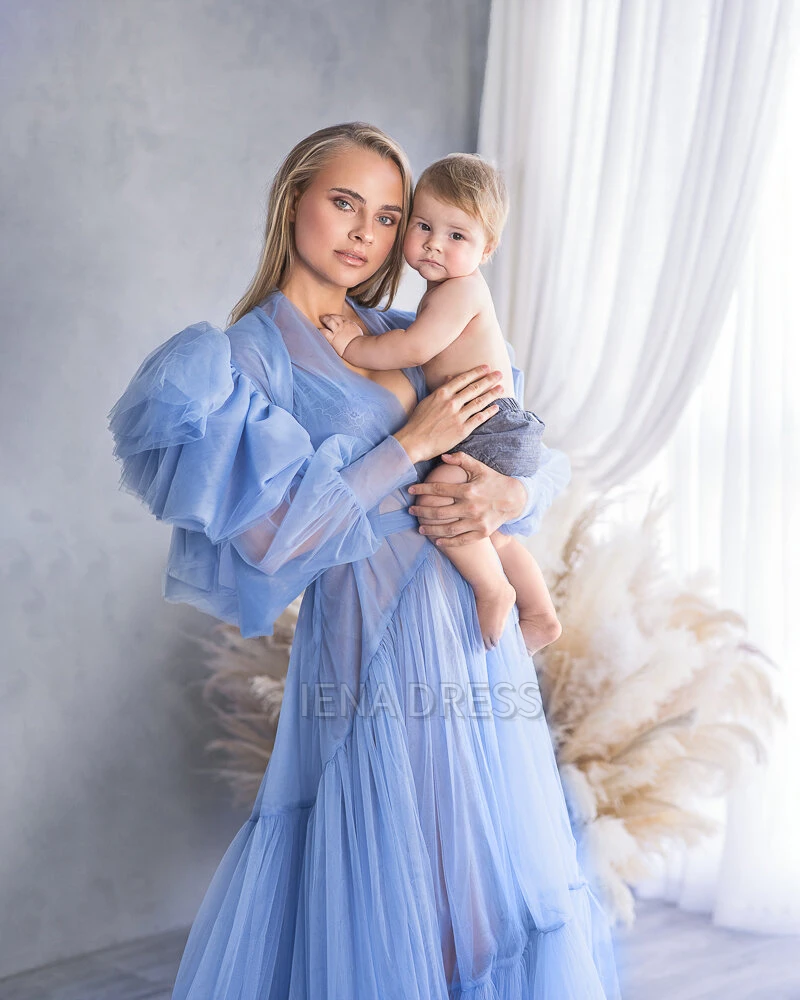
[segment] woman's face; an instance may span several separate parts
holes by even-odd
[[[384,262],[393,247],[402,215],[403,185],[400,170],[393,161],[361,147],[351,146],[334,155],[317,173],[295,204],[289,215],[294,224],[295,268],[303,269],[322,283],[339,288],[351,288],[372,276]]]

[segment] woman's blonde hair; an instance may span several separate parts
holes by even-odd
[[[348,290],[351,297],[365,307],[374,308],[388,295],[387,309],[397,291],[404,263],[402,247],[410,209],[412,187],[410,166],[403,150],[397,142],[377,127],[363,122],[349,122],[320,129],[297,143],[281,164],[271,184],[268,204],[264,245],[257,271],[243,296],[232,310],[228,321],[232,324],[264,300],[269,293],[281,286],[294,263],[295,251],[289,212],[296,195],[301,195],[308,186],[316,173],[331,157],[349,145],[371,150],[386,159],[390,159],[398,166],[403,184],[402,216],[398,226],[394,245],[387,258],[374,275]]]

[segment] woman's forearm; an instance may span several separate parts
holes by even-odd
[[[425,459],[420,453],[418,445],[415,437],[411,432],[407,431],[405,426],[394,433],[393,437],[403,448],[408,456],[410,461],[414,464]]]

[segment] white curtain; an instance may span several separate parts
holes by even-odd
[[[784,68],[792,3],[784,0],[493,0],[478,151],[504,168],[513,206],[499,255],[489,273],[500,320],[526,374],[526,393],[547,416],[549,443],[568,452],[576,470],[585,470],[598,487],[613,486],[641,469],[666,442],[710,358],[741,267],[765,155],[769,148]]]
[[[757,207],[755,228],[714,356],[666,448],[632,483],[647,492],[657,482],[671,491],[674,501],[667,528],[676,571],[680,574],[711,566],[718,574],[722,604],[738,609],[748,620],[750,638],[778,665],[777,683],[787,706],[788,724],[778,730],[767,768],[753,768],[728,800],[709,804],[711,814],[728,822],[724,834],[689,852],[675,852],[661,877],[640,886],[641,896],[665,896],[687,909],[711,912],[717,924],[774,933],[800,933],[800,627],[800,390],[800,50],[792,57],[776,142]]]
[[[767,931],[800,931],[800,759],[800,650],[793,626],[798,604],[800,419],[793,392],[798,379],[800,178],[797,16],[792,2],[561,0],[494,0],[478,150],[505,169],[513,205],[501,251],[488,274],[504,327],[526,372],[526,399],[546,419],[549,444],[562,448],[599,489],[640,483],[643,496],[656,481],[674,495],[668,539],[678,574],[707,566],[719,575],[721,602],[744,613],[752,639],[776,661],[791,722],[779,732],[767,770],[753,769],[731,797],[708,804],[709,812],[727,823],[723,836],[671,858],[663,877],[641,887],[641,895],[665,895],[687,908],[711,912],[718,924]]]

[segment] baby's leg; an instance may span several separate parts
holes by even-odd
[[[562,630],[541,571],[533,556],[518,539],[497,531],[491,537],[502,564],[506,577],[515,589],[520,627],[528,653],[532,655],[540,649],[558,639]]]
[[[458,548],[440,549],[447,556],[472,587],[476,602],[477,614],[485,648],[489,649],[498,643],[507,619],[516,598],[515,591],[506,578],[497,552],[490,538],[484,538]],[[466,472],[459,467],[442,463],[431,471],[425,482],[436,481],[440,482],[463,483],[467,478]],[[422,494],[415,498],[415,504],[423,506],[427,500],[439,501],[439,498]]]

